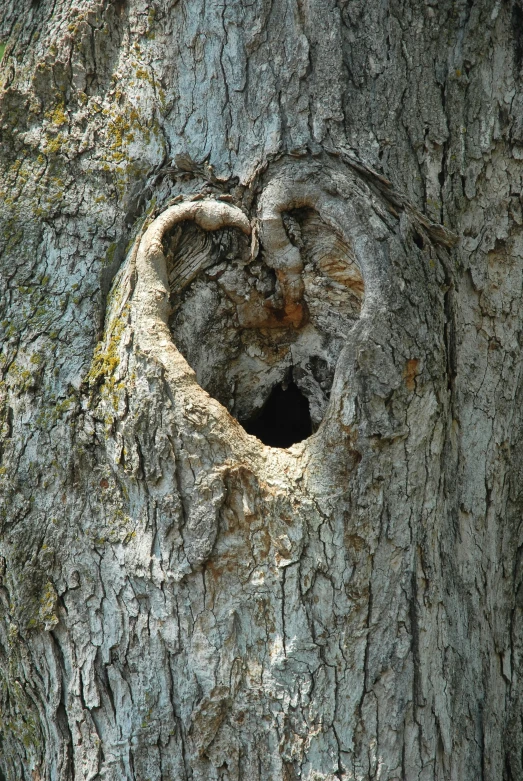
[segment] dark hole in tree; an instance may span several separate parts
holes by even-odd
[[[423,238],[419,233],[415,232],[413,238],[413,240],[417,247],[421,250],[424,248],[424,242]]]
[[[514,37],[514,55],[516,66],[521,67],[523,60],[523,10],[519,4],[515,3],[514,2],[512,10],[512,26]]]
[[[286,448],[309,437],[312,433],[312,424],[308,400],[294,382],[290,382],[285,390],[281,384],[274,387],[267,401],[261,411],[256,417],[246,421],[241,421],[243,426],[248,433],[255,436],[268,446]]]

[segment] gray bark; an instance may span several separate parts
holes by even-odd
[[[2,0],[0,41],[7,44],[0,68],[0,303],[0,780],[364,781],[512,781],[523,778],[521,548],[523,401],[520,349],[522,326],[523,8],[519,1],[309,0],[203,2],[199,0]],[[261,410],[273,386],[293,379],[310,403],[313,434],[290,448],[266,447],[239,424]]]

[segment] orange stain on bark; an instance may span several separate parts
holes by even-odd
[[[405,381],[406,387],[411,391],[415,391],[415,380],[419,373],[419,359],[409,359],[406,364],[405,369],[403,374]]]

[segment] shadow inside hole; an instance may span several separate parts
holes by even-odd
[[[421,250],[423,250],[424,246],[424,242],[423,238],[419,233],[415,232],[414,231],[413,240],[417,247]]]
[[[318,429],[328,406],[335,369],[347,335],[360,316],[364,298],[364,284],[353,246],[341,234],[325,223],[313,209],[287,211],[283,216],[285,229],[290,239],[299,249],[303,263],[302,277],[303,289],[299,304],[307,315],[298,327],[285,321],[284,295],[276,271],[267,264],[263,251],[252,257],[251,240],[234,228],[213,232],[203,230],[193,223],[181,223],[163,238],[172,309],[169,324],[175,344],[195,373],[198,384],[230,412],[253,435],[269,446],[285,448],[305,439]],[[291,379],[297,385],[286,388]]]
[[[286,448],[307,438],[312,434],[312,424],[309,406],[309,402],[294,382],[290,382],[285,390],[281,384],[274,387],[267,401],[259,414],[247,421],[240,421],[247,433],[255,436],[268,446]]]

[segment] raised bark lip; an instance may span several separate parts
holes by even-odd
[[[316,209],[322,193],[309,183],[303,184],[278,179],[269,183],[262,193],[259,202],[258,214],[260,238],[266,251],[266,264],[275,270],[283,293],[285,315],[290,324],[300,328],[306,317],[306,308],[303,302],[304,285],[301,276],[303,263],[299,249],[292,244],[286,232],[282,217],[283,212],[298,208],[307,207]]]
[[[178,350],[173,340],[169,324],[171,311],[167,264],[162,241],[166,233],[179,223],[191,221],[207,232],[232,227],[253,238],[253,248],[259,233],[266,265],[275,270],[283,293],[286,324],[295,327],[302,326],[307,311],[303,299],[303,263],[300,251],[291,241],[284,225],[283,214],[294,209],[313,208],[324,222],[340,232],[352,244],[352,228],[356,228],[355,249],[356,261],[365,282],[365,303],[360,314],[360,321],[366,320],[387,301],[386,271],[376,274],[366,245],[373,237],[373,230],[368,234],[359,223],[361,217],[349,199],[345,207],[340,202],[343,196],[336,186],[329,188],[329,170],[306,167],[298,171],[292,165],[276,173],[264,186],[259,195],[256,215],[251,224],[245,213],[237,206],[214,197],[177,202],[158,215],[136,241],[134,255],[136,274],[132,300],[142,345],[163,364],[167,362],[173,377],[183,378],[195,384],[208,396],[198,383],[194,372]],[[225,408],[216,401],[223,413]]]
[[[192,220],[202,229],[212,231],[228,227],[238,228],[246,235],[253,234],[251,224],[243,212],[236,206],[209,198],[204,200],[183,202],[170,207],[156,217],[137,241],[135,258],[136,280],[132,295],[135,314],[143,346],[164,363],[168,356],[165,352],[172,354],[175,350],[180,357],[169,328],[169,317],[171,312],[166,260],[162,240],[166,233],[179,223]],[[279,272],[285,295],[286,305],[292,325],[299,325],[303,319],[301,303],[297,303],[295,309],[297,313],[296,322],[292,322],[292,306],[302,298],[303,288],[301,273],[303,266],[298,248],[292,245],[286,234],[281,215],[288,207],[288,199],[280,203],[280,213],[275,216],[271,212],[261,219],[265,229],[268,223],[276,218],[276,231],[280,246],[276,240],[274,231],[270,234],[268,252],[270,259],[269,264]],[[316,192],[313,197],[302,194],[292,199],[292,204],[315,206],[318,196]],[[182,372],[187,378],[191,376],[196,381],[193,370]],[[261,448],[269,447],[260,442]],[[271,191],[269,190],[269,202],[271,202]],[[242,427],[243,434],[250,437]]]
[[[218,230],[225,227],[234,227],[239,229],[247,235],[251,234],[251,225],[244,213],[237,207],[219,200],[211,199],[200,201],[190,201],[173,205],[160,214],[148,228],[142,238],[141,243],[145,243],[144,251],[161,249],[161,242],[164,234],[176,224],[183,221],[192,220],[201,228],[209,231]]]
[[[239,207],[211,197],[200,200],[179,202],[159,214],[137,239],[133,253],[136,275],[132,294],[135,322],[139,327],[142,345],[163,363],[167,362],[180,380],[184,377],[198,384],[194,372],[179,352],[173,340],[169,325],[171,310],[167,265],[162,241],[166,233],[179,223],[191,221],[207,232],[229,227],[239,229],[246,235],[252,235],[255,242],[258,231],[264,248],[266,264],[276,271],[284,297],[284,313],[288,326],[295,327],[303,326],[307,311],[303,296],[304,287],[302,277],[303,263],[299,248],[292,244],[285,228],[282,216],[284,212],[298,208],[308,207],[316,210],[321,218],[348,238],[346,230],[337,221],[329,218],[329,197],[322,182],[316,183],[310,179],[293,180],[288,177],[275,177],[263,190],[258,201],[257,215],[252,225]],[[291,447],[302,447],[309,437]],[[261,448],[270,447],[260,442]],[[178,359],[173,363],[174,352]],[[361,263],[357,262],[361,272]],[[227,410],[220,404],[220,409]]]
[[[167,326],[169,313],[169,289],[167,277],[166,261],[162,245],[163,235],[177,224],[186,221],[193,221],[204,230],[213,231],[228,227],[237,228],[247,235],[251,235],[251,224],[243,212],[236,206],[214,199],[183,202],[170,207],[160,214],[147,229],[140,240],[136,257],[137,280],[134,297],[144,315],[154,319],[158,319]]]

